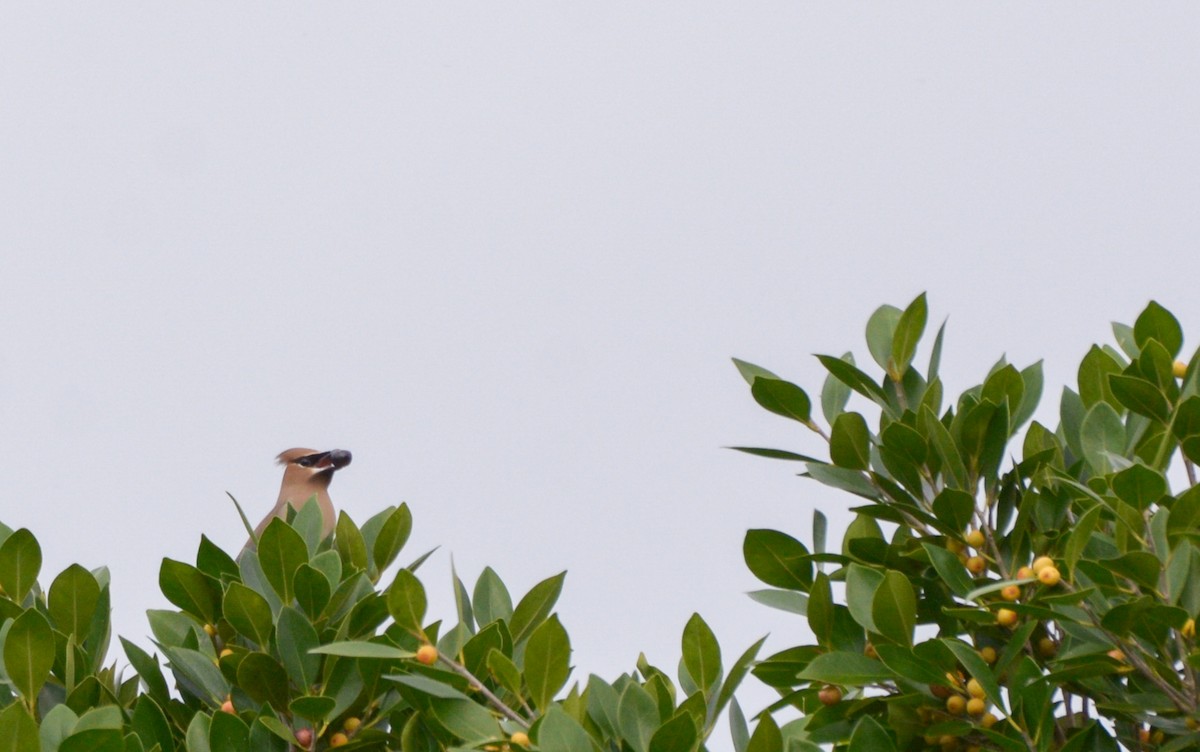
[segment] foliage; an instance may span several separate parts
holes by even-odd
[[[16,752],[245,752],[329,749],[426,751],[530,748],[547,752],[691,752],[701,748],[756,656],[761,641],[724,671],[717,639],[697,614],[684,627],[678,683],[641,657],[635,671],[610,682],[593,675],[567,686],[573,671],[569,635],[554,610],[566,573],[547,578],[515,601],[495,571],[486,568],[470,590],[453,574],[456,612],[451,626],[426,621],[426,594],[416,573],[431,551],[398,569],[384,588],[380,584],[407,542],[413,521],[407,505],[385,509],[359,527],[343,512],[331,539],[322,540],[320,512],[312,500],[297,515],[271,521],[254,548],[233,557],[202,536],[194,564],[165,558],[160,569],[161,591],[178,610],[148,611],[155,653],[121,640],[137,676],[121,681],[114,666],[103,668],[109,623],[107,572],[72,566],[56,578],[46,594],[37,585],[42,553],[32,533],[4,528],[0,552],[0,638],[5,672],[0,678],[0,749]]]
[[[851,355],[817,357],[829,373],[819,397],[822,424],[806,391],[753,364],[734,361],[761,407],[797,422],[819,435],[828,452],[827,461],[784,450],[739,447],[746,452],[800,463],[806,477],[860,498],[839,549],[826,548],[825,516],[815,511],[810,545],[780,531],[752,530],[745,536],[745,563],[770,589],[752,594],[759,602],[805,615],[816,643],[788,648],[757,663],[753,673],[781,695],[771,710],[798,709],[802,717],[783,725],[777,740],[747,750],[810,750],[829,744],[855,752],[928,749],[1061,750],[1179,750],[1200,748],[1195,621],[1200,610],[1200,495],[1194,465],[1200,461],[1200,357],[1178,362],[1184,335],[1175,317],[1153,301],[1130,326],[1113,324],[1116,346],[1093,346],[1082,359],[1076,389],[1064,388],[1056,428],[1030,421],[1042,391],[1041,362],[1018,369],[1001,358],[981,381],[945,406],[939,370],[944,324],[933,341],[924,374],[913,364],[917,346],[926,331],[927,308],[924,294],[903,310],[883,305],[865,327],[868,349],[881,377],[864,372]]]

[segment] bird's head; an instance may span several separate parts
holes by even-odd
[[[280,453],[277,458],[278,463],[285,466],[285,478],[303,483],[310,483],[327,487],[331,481],[334,472],[350,464],[353,458],[349,451],[340,449],[321,451],[304,448],[293,448]]]

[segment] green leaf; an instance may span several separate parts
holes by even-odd
[[[368,564],[366,546],[362,533],[345,511],[340,511],[335,530],[335,545],[343,565],[364,571],[367,570]]]
[[[28,704],[36,697],[49,675],[55,656],[55,642],[52,628],[44,616],[36,610],[30,608],[14,619],[9,628],[3,646],[4,666],[9,678]]]
[[[121,731],[116,729],[88,729],[77,731],[62,741],[58,748],[58,752],[128,752],[129,748],[125,744]],[[8,747],[2,748],[7,751]]]
[[[617,712],[618,724],[622,738],[637,752],[647,752],[650,739],[659,724],[659,713],[655,701],[645,689],[635,682],[628,682],[621,692]]]
[[[802,543],[786,534],[775,530],[757,529],[748,531],[744,539],[743,552],[746,564],[752,573],[763,582],[775,587],[806,592],[812,583],[813,569],[809,551]]]
[[[167,600],[203,623],[214,624],[219,612],[221,594],[219,588],[213,580],[198,569],[186,563],[164,558],[160,567],[159,586]]]
[[[798,461],[803,462],[820,461],[815,458],[810,456],[784,450],[758,447],[736,446],[731,446],[730,449],[756,456],[789,461]]]
[[[908,578],[899,572],[889,569],[875,592],[872,604],[872,618],[880,634],[898,644],[912,646],[912,636],[916,621],[917,607],[916,595]]]
[[[386,598],[388,611],[398,626],[414,635],[420,636],[424,634],[422,625],[427,606],[427,598],[422,584],[412,572],[406,569],[401,569],[387,592]]]
[[[28,710],[19,703],[12,703],[0,713],[0,741],[0,749],[4,752],[41,752],[38,723],[29,715]]]
[[[37,579],[42,563],[41,550],[34,535],[28,529],[22,528],[9,535],[0,546],[0,588],[16,603],[21,603]]]
[[[520,670],[512,660],[499,650],[494,648],[489,651],[486,661],[488,669],[505,689],[517,696],[522,695],[522,684]]]
[[[755,380],[759,378],[777,379],[780,378],[770,371],[754,364],[736,358],[732,358],[733,363],[747,383],[752,386]]]
[[[939,641],[948,647],[958,660],[965,668],[971,677],[975,678],[984,690],[988,700],[1007,714],[1007,707],[1001,694],[999,685],[991,670],[976,650],[960,640],[951,638],[943,638]]]
[[[872,500],[877,500],[879,495],[875,488],[862,472],[824,464],[825,463],[806,463],[806,468],[808,475],[822,484],[845,491]]]
[[[552,705],[538,725],[536,741],[539,752],[589,752],[594,748],[591,740],[584,728],[557,705]]]
[[[1140,511],[1145,511],[1150,505],[1159,501],[1168,491],[1167,483],[1162,474],[1144,465],[1135,464],[1130,467],[1114,475],[1111,479],[1112,488],[1119,498]]]
[[[648,748],[649,752],[691,752],[695,746],[698,738],[696,723],[690,713],[680,711],[660,727],[652,736]]]
[[[49,589],[48,598],[48,609],[55,626],[61,632],[67,635],[75,635],[79,643],[86,638],[89,627],[95,614],[100,595],[100,587],[95,578],[89,571],[77,564],[72,564],[55,578]]]
[[[921,293],[908,306],[897,322],[888,370],[890,376],[897,382],[901,380],[910,365],[918,343],[925,329],[927,317],[927,306],[925,293]]]
[[[975,509],[975,500],[972,495],[959,489],[947,488],[940,492],[934,500],[932,506],[933,512],[937,519],[953,531],[960,532],[970,523]]]
[[[808,615],[808,597],[803,593],[791,590],[769,589],[748,591],[748,596],[757,603],[779,610],[800,615]]]
[[[521,645],[529,636],[549,615],[561,592],[566,573],[565,571],[539,582],[518,603],[509,622],[514,645]]]
[[[713,632],[698,613],[694,613],[685,626],[682,637],[682,651],[683,661],[689,675],[706,697],[710,694],[721,674],[721,656],[718,642]]]
[[[1013,416],[1010,428],[1015,431],[1032,417],[1041,398],[1043,389],[1043,364],[1040,360],[1020,371],[1021,380],[1024,386],[1024,392],[1018,405],[1013,406]]]
[[[882,407],[890,414],[894,414],[894,410],[881,387],[877,384],[866,374],[851,364],[841,359],[826,355],[816,355],[818,359],[832,376],[853,390],[872,400]]]
[[[823,385],[821,395],[822,412],[827,421],[831,426],[847,405],[850,394],[850,388],[831,374],[826,377]],[[854,361],[852,353],[847,352],[842,356],[842,360],[853,365]]]
[[[363,641],[340,641],[312,648],[308,651],[314,654],[324,654],[352,658],[385,659],[407,659],[415,657],[415,652],[385,644]]]
[[[225,618],[237,632],[263,649],[267,649],[273,626],[273,620],[270,605],[262,595],[238,582],[231,582],[226,592],[223,604],[223,613]]]
[[[894,306],[886,304],[879,307],[868,320],[866,328],[866,341],[873,360],[878,364],[881,369],[887,370],[892,356],[893,341],[895,337],[896,328],[902,313],[900,309]]]
[[[865,418],[857,412],[842,412],[832,424],[830,441],[830,454],[832,462],[837,466],[854,470],[868,470],[870,463],[870,433]]]
[[[755,662],[758,653],[767,638],[765,635],[744,651],[732,665],[728,674],[719,691],[713,717],[719,714],[732,699],[733,695]]]
[[[944,581],[955,596],[963,598],[974,588],[974,584],[963,565],[956,555],[942,547],[931,543],[923,543],[922,546],[939,576]]]
[[[798,674],[797,678],[806,681],[856,687],[868,684],[894,679],[893,673],[879,661],[868,657],[862,654],[845,651],[834,651],[818,655]]]
[[[783,741],[781,732],[770,713],[764,713],[759,716],[759,722],[746,747],[746,752],[783,752]]]
[[[752,395],[758,404],[769,411],[805,424],[810,423],[811,413],[811,400],[803,389],[792,383],[784,380],[759,377],[753,381],[751,388]]]
[[[1148,340],[1156,340],[1164,347],[1172,358],[1176,357],[1182,348],[1183,336],[1181,327],[1177,319],[1170,312],[1155,301],[1151,301],[1143,312],[1138,316],[1133,328],[1134,339],[1139,348],[1144,348]]]
[[[276,640],[279,653],[288,676],[295,685],[306,690],[315,684],[319,675],[321,664],[320,655],[309,653],[312,649],[318,647],[320,642],[316,629],[300,611],[290,606],[284,606],[280,612],[276,629]]]
[[[381,572],[389,566],[400,552],[407,541],[411,532],[413,522],[411,512],[406,503],[402,503],[398,508],[389,515],[381,527],[373,545],[372,556],[377,570]]]
[[[146,747],[157,745],[164,750],[173,750],[174,746],[171,728],[163,711],[155,701],[148,696],[144,695],[139,697],[131,719],[131,727]]]
[[[278,712],[286,712],[290,699],[288,675],[283,666],[271,656],[260,652],[252,652],[247,654],[239,664],[237,672],[238,685],[256,703],[268,703]],[[216,716],[227,715],[218,712]]]
[[[394,675],[385,675],[383,678],[405,685],[430,696],[446,699],[454,699],[469,700],[468,696],[463,692],[450,685],[432,677],[419,674],[396,674]]]
[[[853,620],[864,629],[871,632],[879,632],[874,621],[874,603],[875,593],[884,580],[883,574],[876,570],[857,564],[852,564],[847,568],[846,581],[846,603]]]
[[[506,587],[495,571],[490,567],[485,567],[476,583],[472,597],[477,623],[482,627],[498,619],[508,620],[512,617],[513,607],[511,597]]]
[[[294,597],[293,576],[298,567],[308,562],[308,549],[301,535],[280,518],[275,518],[270,522],[260,538],[257,551],[264,576],[285,605],[290,604]]]
[[[829,577],[823,572],[818,571],[809,592],[809,600],[807,606],[807,616],[810,629],[816,637],[819,644],[825,647],[829,645],[833,635],[835,614],[831,583]]]
[[[1108,381],[1110,390],[1119,403],[1134,412],[1154,419],[1162,423],[1167,423],[1170,415],[1170,407],[1164,394],[1152,383],[1140,377],[1117,374],[1109,374]]]
[[[967,489],[968,482],[966,467],[950,432],[927,406],[922,406],[919,419],[921,431],[925,434],[931,446],[941,461],[941,474],[949,486],[960,489]]]
[[[568,635],[556,615],[552,615],[533,631],[529,637],[524,656],[525,680],[536,706],[541,709],[550,708],[552,700],[565,684],[570,673],[570,656],[571,650]]]
[[[329,580],[324,573],[309,564],[303,564],[297,569],[293,579],[296,600],[302,609],[312,618],[316,619],[328,604],[332,593],[332,587]],[[341,561],[334,555],[333,562],[337,563]]]
[[[1115,404],[1115,399],[1112,394],[1108,377],[1121,372],[1121,364],[1101,348],[1093,345],[1081,362],[1078,372],[1079,395],[1085,407],[1089,408],[1101,401]]]
[[[128,641],[124,638],[120,638],[123,647],[130,664],[137,673],[148,694],[161,704],[169,701],[169,692],[157,658],[149,655],[136,645]]]
[[[1096,474],[1106,474],[1113,469],[1109,455],[1122,456],[1125,441],[1124,427],[1120,417],[1112,407],[1105,402],[1098,402],[1086,412],[1080,431],[1080,443],[1084,458]]]
[[[236,715],[222,712],[218,712],[213,715],[210,725],[210,733],[209,740],[211,752],[266,752],[262,750],[250,750],[249,743],[249,729],[245,722]]]
[[[880,723],[868,715],[864,715],[858,721],[850,738],[848,752],[896,752],[897,748],[891,736]]]

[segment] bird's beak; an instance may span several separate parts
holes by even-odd
[[[352,460],[352,453],[346,450],[336,449],[324,453],[321,457],[316,466],[321,472],[327,472],[331,473],[350,464]]]

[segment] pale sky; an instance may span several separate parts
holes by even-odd
[[[280,479],[272,457],[290,446],[352,449],[355,463],[336,477],[332,499],[360,522],[386,505],[408,501],[417,523],[405,560],[437,544],[443,548],[423,569],[434,615],[451,616],[450,555],[466,580],[491,564],[518,595],[547,575],[570,570],[559,611],[575,647],[576,679],[631,670],[639,652],[673,671],[683,625],[696,610],[714,627],[728,661],[769,630],[768,653],[808,640],[806,622],[752,603],[743,593],[759,587],[740,558],[745,529],[774,526],[809,542],[812,509],[829,513],[835,544],[854,500],[793,476],[794,467],[721,449],[739,443],[820,452],[811,434],[757,408],[728,357],[752,360],[818,393],[823,374],[812,354],[853,351],[868,362],[861,331],[872,310],[928,290],[933,323],[949,315],[944,372],[954,393],[977,382],[1002,353],[1021,366],[1045,357],[1047,388],[1040,419],[1056,424],[1057,395],[1091,342],[1108,341],[1110,320],[1130,321],[1152,297],[1174,311],[1196,347],[1200,169],[1200,11],[1194,4],[689,2],[8,4],[0,12],[0,448],[4,460],[0,521],[35,531],[47,557],[42,584],[71,562],[112,568],[115,632],[149,647],[144,609],[167,607],[156,585],[162,556],[192,561],[201,532],[230,549],[246,537],[225,492],[239,496],[255,519],[272,506]],[[772,698],[751,678],[741,696],[749,715]],[[731,748],[723,727],[710,748]]]

